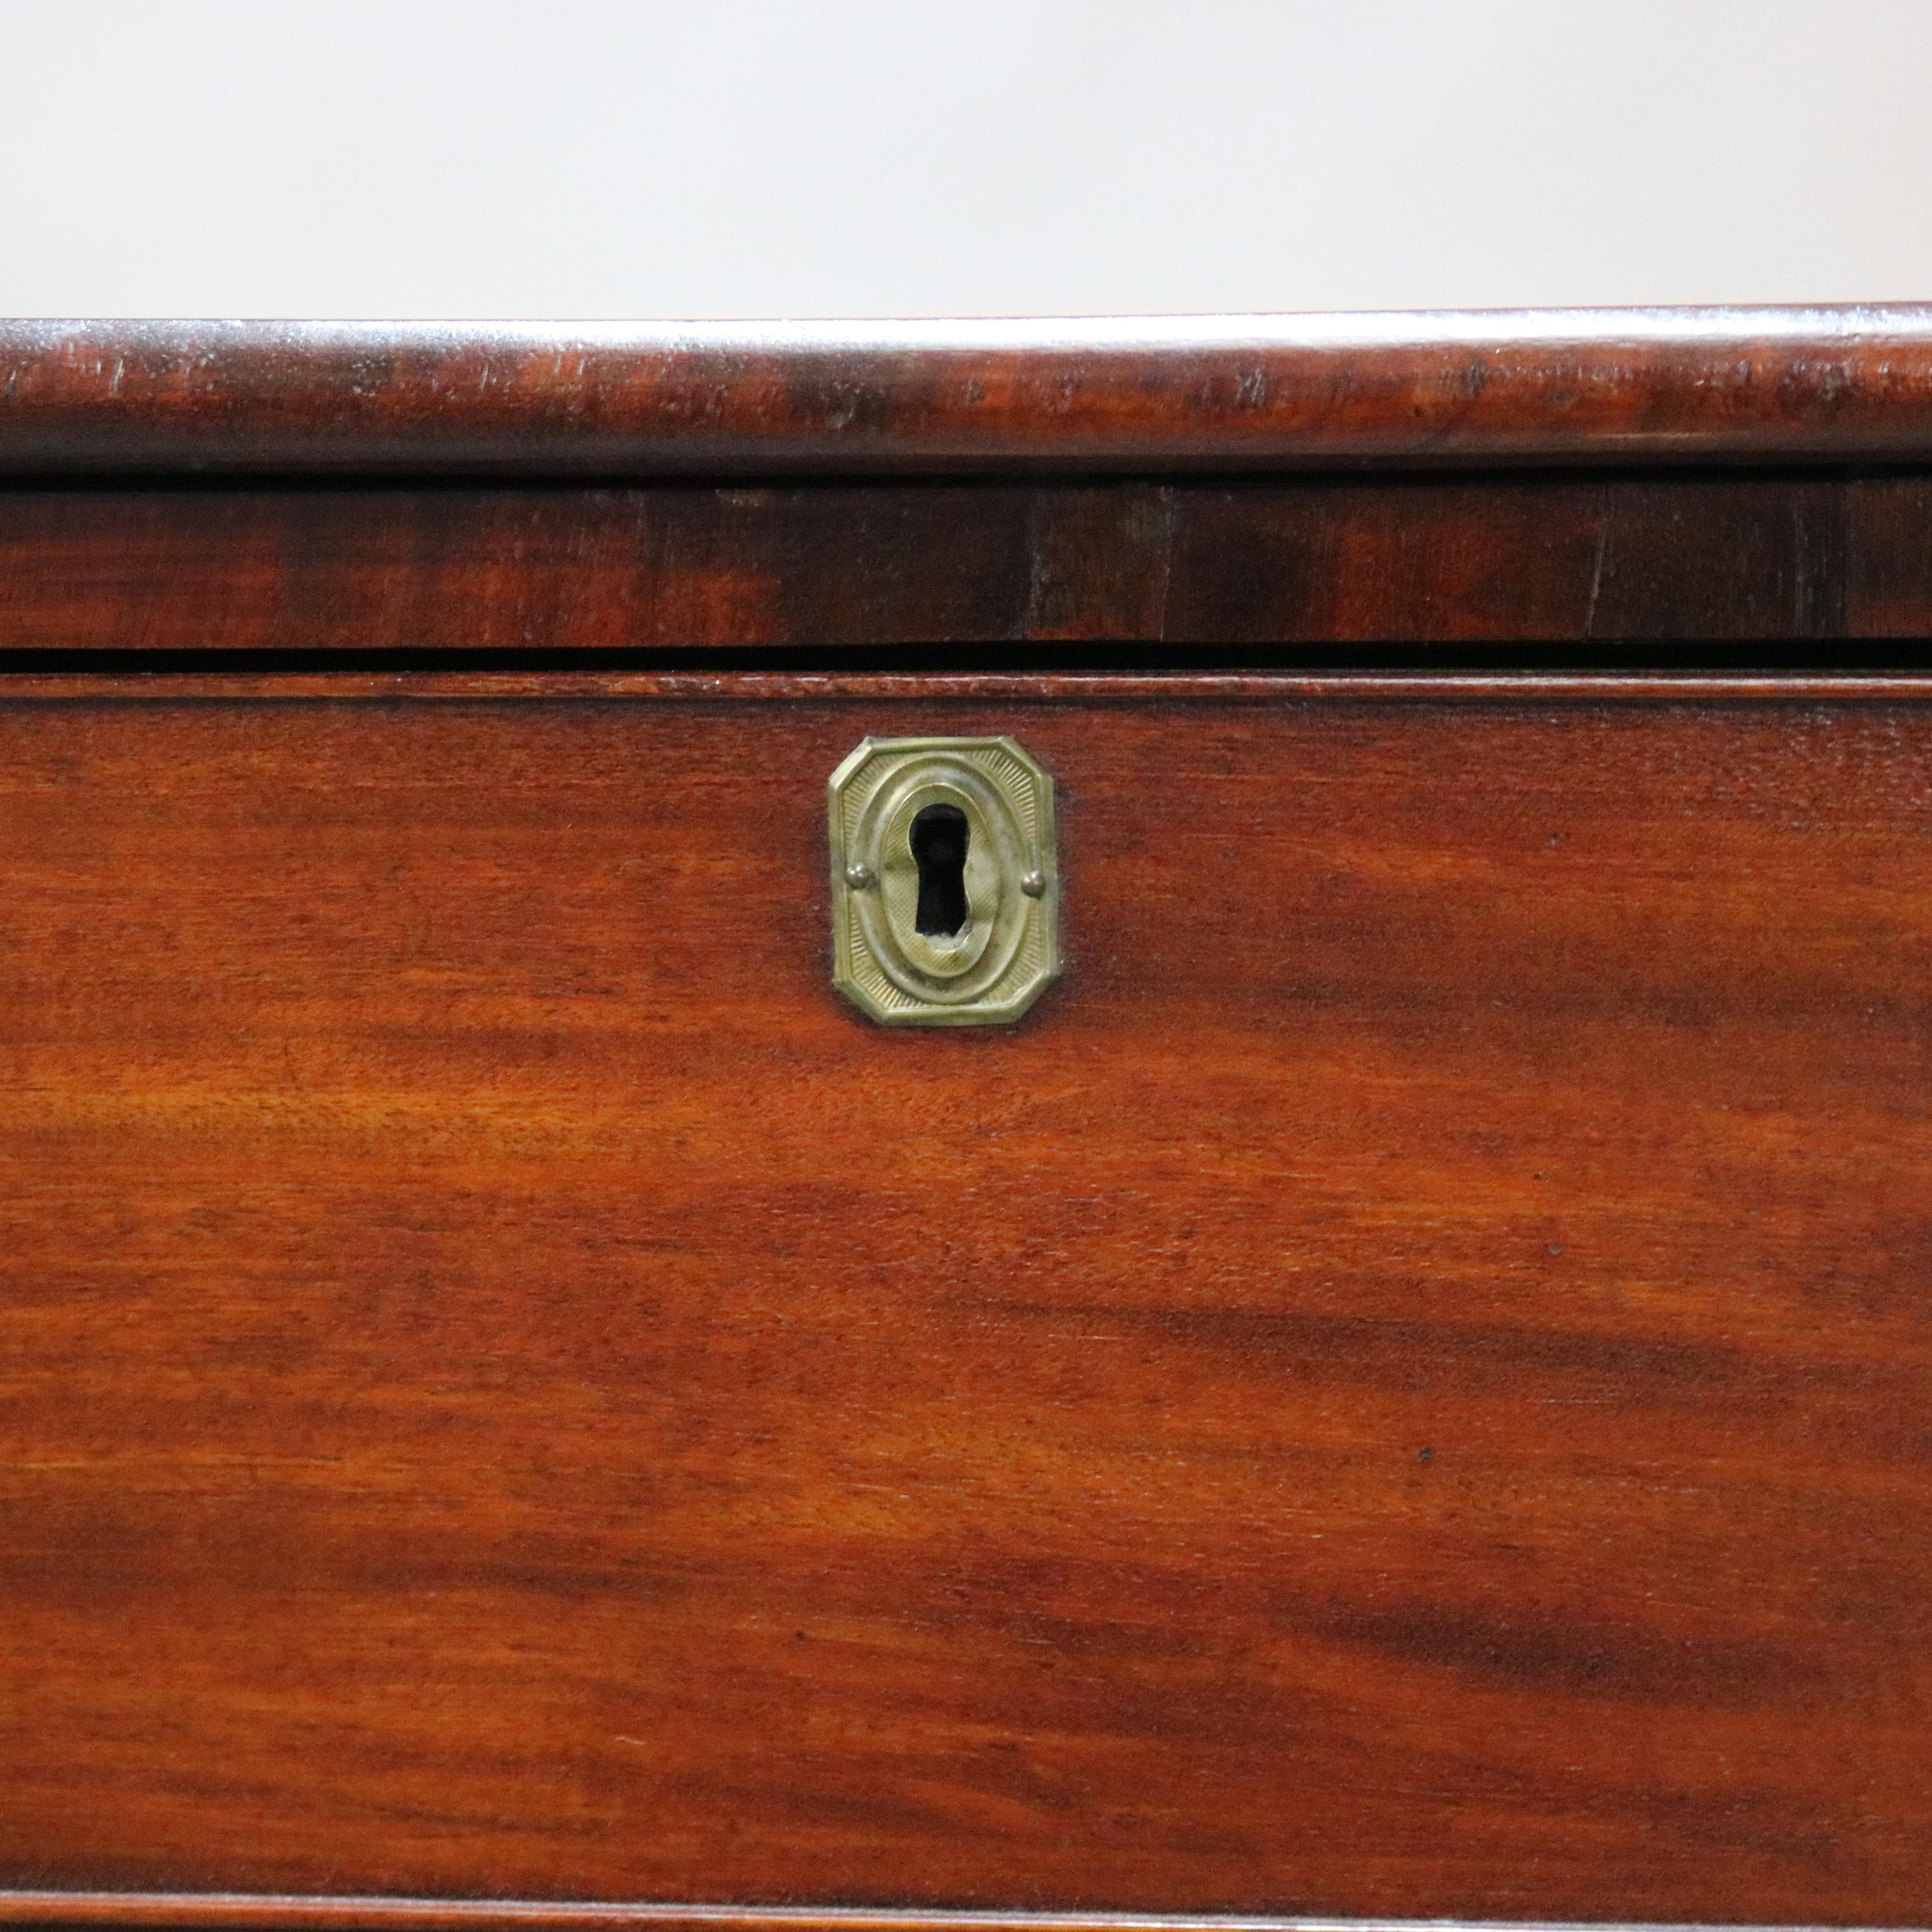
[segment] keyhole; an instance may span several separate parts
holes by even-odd
[[[932,937],[952,937],[965,926],[968,913],[964,874],[970,831],[965,814],[955,806],[936,802],[922,809],[914,817],[908,835],[910,851],[919,871],[919,890],[914,926],[920,934]]]

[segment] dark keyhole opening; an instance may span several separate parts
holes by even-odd
[[[909,843],[919,873],[919,890],[915,921],[916,932],[927,936],[950,937],[958,934],[968,920],[964,871],[970,831],[965,814],[958,807],[942,803],[927,806],[916,813],[910,827]]]

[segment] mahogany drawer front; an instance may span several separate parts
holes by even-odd
[[[1931,1678],[1932,684],[628,676],[572,679],[45,680],[0,692],[0,1189],[7,1286],[0,1312],[0,1882],[22,1892],[305,1893],[1176,1912],[1910,1923],[1928,1910]],[[1012,734],[1058,783],[1066,976],[1016,1028],[902,1033],[871,1025],[830,986],[824,780],[862,736]]]

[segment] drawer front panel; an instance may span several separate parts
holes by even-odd
[[[0,1883],[46,1887],[1403,1915],[1910,1922],[1928,1898],[1932,1457],[1932,687],[1653,688],[652,677],[557,682],[38,685],[0,704],[0,1194],[6,1287],[0,1306]],[[1017,1028],[908,1033],[872,1026],[830,986],[824,780],[862,736],[1013,735],[1057,782],[1066,974]]]

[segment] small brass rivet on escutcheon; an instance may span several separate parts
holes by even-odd
[[[1019,882],[1022,892],[1029,897],[1036,898],[1043,896],[1047,888],[1047,881],[1044,874],[1039,870],[1031,870],[1024,874]]]
[[[854,890],[866,890],[876,883],[876,874],[871,867],[862,863],[855,862],[847,866],[844,875],[847,884]]]

